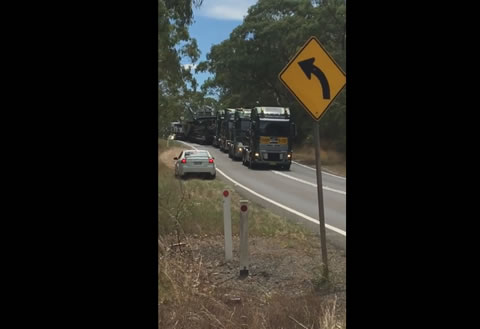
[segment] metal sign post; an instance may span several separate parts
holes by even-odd
[[[314,122],[314,130],[315,148],[316,166],[317,186],[318,202],[319,212],[320,232],[321,248],[323,267],[323,273],[324,278],[328,278],[328,262],[326,242],[325,215],[324,217],[323,191],[321,166],[320,155],[320,145],[319,126],[319,122]]]
[[[318,122],[346,84],[346,75],[321,44],[315,36],[312,36],[296,54],[279,74],[279,79],[311,116],[315,120],[314,127],[315,148],[319,215],[320,231],[322,255],[323,267],[323,276],[328,279],[328,261],[326,245],[326,235],[323,196],[322,180],[320,156],[320,152],[319,129]]]

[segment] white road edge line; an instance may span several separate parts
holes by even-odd
[[[319,221],[315,219],[297,211],[281,204],[262,195],[248,188],[231,178],[222,171],[221,170],[217,168],[217,171],[221,174],[226,178],[236,185],[257,196],[265,200],[266,201],[271,203],[296,215],[301,217],[314,223],[319,224]],[[346,236],[346,232],[342,230],[332,226],[328,224],[325,224],[326,228],[327,228],[340,234],[344,236]]]
[[[281,204],[262,195],[250,189],[239,183],[227,175],[221,170],[217,166],[216,170],[226,178],[236,185],[257,196],[264,200],[292,213],[314,223],[319,224],[319,221],[315,219],[297,211]],[[325,227],[346,237],[346,232],[342,230],[325,223]],[[182,141],[181,142],[196,149],[198,149],[192,145]]]
[[[300,166],[304,167],[311,170],[316,171],[316,168],[313,168],[299,163],[295,161],[292,161],[292,163],[293,163]],[[336,177],[342,179],[346,180],[346,178],[341,176],[336,175],[323,171],[321,172],[324,174],[325,174]]]
[[[274,170],[270,170],[274,173],[302,183],[312,186],[316,188],[317,186],[317,184],[311,183],[307,181],[291,176]],[[323,189],[338,193],[345,195],[346,195],[346,192],[344,191],[339,190],[331,188],[327,186],[323,186]]]

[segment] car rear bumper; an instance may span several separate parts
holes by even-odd
[[[181,176],[182,175],[192,173],[207,173],[211,175],[215,175],[216,174],[216,170],[215,166],[203,167],[187,166],[185,166],[179,170]]]

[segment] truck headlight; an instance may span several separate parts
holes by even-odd
[[[292,154],[289,153],[287,156],[289,159],[291,158]]]
[[[259,157],[259,153],[255,153],[255,157]]]
[[[243,150],[241,146],[240,148],[239,146],[238,151],[242,151]]]

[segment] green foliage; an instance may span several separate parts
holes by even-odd
[[[197,65],[197,71],[208,71],[214,74],[213,78],[207,80],[201,87],[202,91],[208,94],[217,94],[219,98],[219,106],[235,107],[239,106],[250,107],[257,104],[290,107],[299,132],[298,141],[311,139],[313,123],[311,118],[279,80],[277,75],[310,36],[315,35],[341,68],[346,72],[345,49],[345,1],[336,0],[324,1],[296,0],[259,0],[256,4],[250,7],[243,23],[231,32],[230,38],[212,47],[207,56],[207,60]],[[345,151],[345,91],[342,91],[320,122],[320,132],[322,139],[332,140],[339,151]]]
[[[192,86],[196,86],[196,82],[189,69],[182,67],[180,63],[182,58],[187,57],[193,62],[199,59],[200,53],[195,39],[190,38],[188,31],[188,27],[192,22],[192,17],[193,13],[192,6],[200,6],[203,0],[158,0],[158,106],[159,129],[161,135],[165,135],[170,121],[178,120],[179,114],[183,109],[182,105],[187,89],[186,82],[190,82]]]

